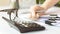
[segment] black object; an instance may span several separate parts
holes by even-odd
[[[35,31],[40,31],[45,30],[45,27],[38,24],[34,22],[33,23],[31,22],[26,23],[28,22],[26,22],[18,23],[14,21],[8,19],[4,17],[2,17],[3,19],[7,21],[10,25],[10,26],[14,28],[22,33],[30,32]]]
[[[60,20],[60,16],[59,18],[56,14],[51,14],[49,19],[44,22],[47,24],[52,26],[54,25],[51,23],[56,23],[55,19],[56,20]]]
[[[52,22],[53,23],[56,23],[55,19],[56,20],[58,20],[54,17],[52,17],[44,22],[47,24],[53,26]]]
[[[54,25],[51,23],[57,23],[54,21],[46,20],[45,23],[52,26]]]
[[[15,23],[15,26],[20,30],[21,33],[32,32],[32,31],[42,31],[42,30],[45,30],[45,27],[42,26],[38,24],[35,23],[23,23],[23,24],[18,24],[18,23]],[[27,25],[27,27],[24,26],[24,25]],[[23,24],[25,24],[23,25]]]

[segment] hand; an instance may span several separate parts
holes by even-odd
[[[31,6],[31,11],[30,18],[34,20],[38,19],[40,16],[44,15],[45,11],[46,10],[42,7],[38,6],[33,6],[32,8]]]

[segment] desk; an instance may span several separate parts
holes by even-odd
[[[10,27],[8,23],[4,20],[3,21],[2,16],[8,17],[6,13],[1,12],[0,15],[0,34],[60,34],[60,27],[52,26],[46,25],[48,24],[44,24],[42,25],[46,27],[46,30],[42,31],[31,32],[27,33],[21,33],[16,30],[15,29]],[[20,17],[20,13],[18,13],[19,18]],[[42,23],[44,23],[43,20]],[[25,8],[24,10],[26,11]],[[59,10],[60,10],[60,9],[59,8]]]

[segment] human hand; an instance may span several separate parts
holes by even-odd
[[[32,8],[31,6],[31,10],[30,17],[31,19],[36,20],[41,16],[45,14],[45,9],[43,7],[37,6],[33,6]]]

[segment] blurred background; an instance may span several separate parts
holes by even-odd
[[[43,4],[45,0],[19,0],[19,3],[20,7],[27,8],[36,4]],[[10,5],[11,6],[15,4],[13,3],[17,0],[0,0],[0,7],[3,6],[9,6]],[[60,7],[60,1],[54,6]]]
[[[0,6],[6,6],[10,4],[10,0],[0,0]]]
[[[36,0],[36,3],[39,4],[43,4],[45,0]],[[54,6],[60,7],[60,1]]]

